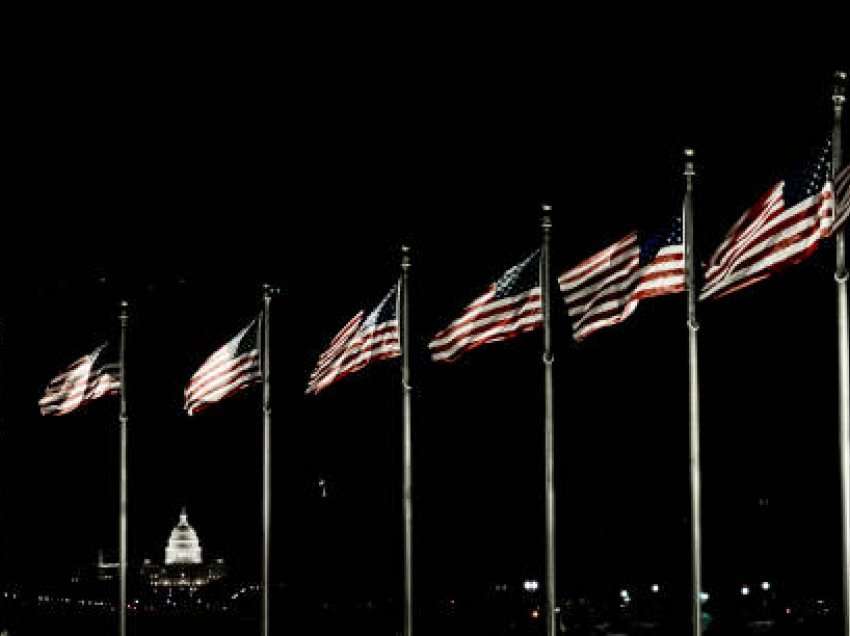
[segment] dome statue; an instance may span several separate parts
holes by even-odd
[[[165,552],[165,565],[197,565],[202,563],[202,555],[200,543],[196,532],[189,524],[185,506],[181,512],[178,525],[172,531]]]

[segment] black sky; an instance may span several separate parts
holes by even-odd
[[[603,61],[564,53],[542,64],[479,51],[396,60],[390,51],[328,53],[318,46],[290,55],[258,50],[235,58],[195,51],[148,68],[142,54],[131,63],[80,64],[54,56],[22,69],[7,211],[15,229],[3,232],[1,468],[3,572],[9,580],[59,577],[117,544],[117,403],[106,399],[66,418],[39,418],[39,392],[58,370],[116,332],[118,299],[130,301],[130,559],[158,558],[184,503],[208,555],[225,557],[239,577],[256,578],[259,567],[261,422],[256,389],[189,419],[180,411],[183,385],[199,364],[257,312],[259,283],[270,280],[284,289],[274,308],[274,578],[290,584],[362,596],[396,595],[400,584],[400,402],[396,363],[380,363],[313,398],[302,394],[312,363],[339,327],[359,309],[370,309],[394,282],[401,243],[412,245],[416,583],[425,594],[441,595],[543,574],[542,400],[538,334],[480,349],[449,368],[428,363],[426,341],[499,274],[538,245],[540,201],[554,203],[554,268],[559,272],[634,228],[653,228],[681,209],[681,151],[686,142],[697,148],[696,216],[699,248],[705,256],[752,200],[819,147],[831,128],[831,62],[804,67],[709,58],[686,70],[661,58],[632,58],[612,72]],[[838,596],[839,518],[833,254],[827,247],[795,270],[702,309],[705,572],[709,587],[767,578],[792,588]],[[687,348],[682,296],[644,302],[628,322],[577,347],[569,342],[565,315],[557,313],[558,562],[561,587],[577,592],[651,580],[686,586],[688,561]],[[315,482],[324,476],[331,496],[320,500]]]

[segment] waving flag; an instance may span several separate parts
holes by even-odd
[[[828,143],[820,155],[807,170],[786,181],[780,181],[764,194],[733,226],[712,256],[705,273],[705,280],[700,299],[721,297],[752,285],[789,266],[803,261],[816,250],[821,240],[831,235],[835,219],[835,204],[830,176],[830,147]]]
[[[262,377],[258,344],[258,321],[255,319],[222,347],[215,351],[201,366],[191,378],[184,392],[185,408],[189,415],[194,415],[213,403],[220,401],[261,381]]]
[[[559,278],[559,284],[572,322],[574,339],[580,341],[602,328],[621,323],[633,313],[641,299],[683,292],[685,282],[684,251],[681,218],[676,218],[659,232],[642,239],[637,232],[633,232],[563,273]]]
[[[372,312],[364,320],[362,311],[357,313],[332,340],[329,346],[320,356],[310,378],[306,394],[317,394],[338,380],[365,367],[373,362],[397,357],[401,355],[399,335],[397,286],[393,286],[389,292]]]
[[[89,354],[79,359],[51,381],[39,403],[41,414],[47,416],[56,416],[65,415],[86,404],[101,397],[120,394],[120,374],[118,364],[105,362],[102,355],[108,344],[105,343]]]
[[[429,346],[434,361],[452,362],[464,353],[488,343],[506,340],[539,328],[543,323],[542,297],[539,280],[539,268],[540,254],[539,250],[509,269],[479,297],[467,306],[461,315],[447,327],[435,335]]]

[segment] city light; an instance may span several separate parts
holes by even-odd
[[[710,598],[708,593],[704,592],[701,592],[700,594],[700,598],[702,602],[707,602],[709,599]]]
[[[766,581],[761,583],[761,589],[765,591],[769,591],[771,586],[769,582]]]
[[[651,591],[654,593],[658,593],[660,590],[660,586],[657,584],[653,584],[651,587]]]
[[[539,582],[536,580],[526,580],[523,584],[524,590],[528,592],[536,592],[539,588]]]
[[[746,585],[741,587],[741,595],[744,596],[748,596],[750,592],[750,588]]]

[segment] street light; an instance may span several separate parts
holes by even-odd
[[[764,591],[769,591],[771,587],[770,583],[766,581],[765,581],[761,583],[761,589]]]
[[[750,588],[745,585],[741,587],[741,595],[744,596],[748,596],[750,593]]]

